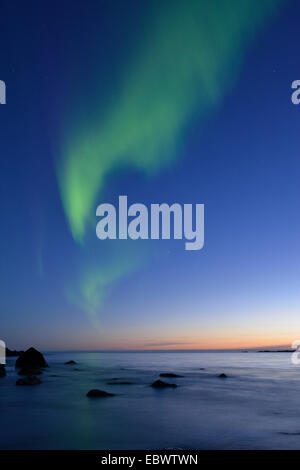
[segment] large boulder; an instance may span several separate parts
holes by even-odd
[[[22,379],[17,380],[16,385],[19,386],[29,386],[38,385],[42,383],[41,381],[38,377],[34,376],[27,376],[24,378],[20,378]]]
[[[73,365],[77,364],[74,360],[70,360],[66,362],[65,361],[65,365]]]
[[[4,377],[6,375],[6,371],[5,366],[4,364],[0,364],[0,377]]]
[[[48,367],[48,365],[43,355],[38,351],[34,348],[32,347],[30,348],[20,355],[16,361],[16,367],[21,368],[41,368]]]
[[[114,396],[114,394],[104,391],[97,389],[92,389],[85,395],[88,397],[92,398],[105,397]]]
[[[178,386],[175,384],[169,383],[159,380],[157,380],[153,383],[152,383],[151,387],[160,389],[167,388],[175,388]]]
[[[29,368],[25,367],[27,368],[23,368],[18,371],[18,375],[25,376],[34,376],[42,374],[42,370],[38,368]]]

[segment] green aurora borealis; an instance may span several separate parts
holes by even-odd
[[[57,167],[57,175],[63,206],[74,240],[80,244],[82,263],[79,285],[75,287],[83,300],[71,299],[89,312],[96,312],[103,297],[103,290],[121,276],[125,275],[134,267],[126,262],[122,268],[119,263],[114,262],[105,269],[89,256],[87,233],[99,202],[103,202],[102,198],[108,176],[120,168],[132,167],[150,176],[175,163],[180,156],[180,145],[186,136],[188,124],[195,115],[203,119],[217,107],[237,80],[247,48],[262,24],[277,10],[280,0],[221,0],[212,2],[192,0],[162,1],[160,9],[153,9],[142,36],[138,37],[129,63],[120,70],[119,82],[114,91],[114,100],[105,110],[94,102],[90,122],[65,134]]]

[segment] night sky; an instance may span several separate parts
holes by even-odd
[[[0,105],[1,211],[0,251],[1,255],[0,337],[12,348],[24,348],[32,345],[44,349],[163,349],[224,348],[289,344],[300,337],[299,300],[300,186],[299,130],[300,107],[291,103],[291,83],[300,77],[299,48],[299,2],[291,0],[221,0],[213,2],[174,0],[122,0],[27,2],[1,0],[0,79],[6,81],[7,105]],[[117,203],[119,195],[127,195],[129,203],[205,203],[205,245],[201,251],[185,251],[183,240],[99,240],[96,236],[96,207],[103,202]]]

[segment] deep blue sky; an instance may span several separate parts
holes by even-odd
[[[7,105],[0,107],[1,177],[1,223],[0,239],[1,261],[1,326],[0,335],[11,348],[23,348],[32,345],[45,349],[183,347],[223,347],[288,343],[300,336],[299,306],[300,174],[299,143],[300,108],[291,104],[291,82],[300,78],[299,45],[300,2],[286,0],[278,14],[263,26],[248,48],[237,78],[220,103],[203,120],[195,116],[188,124],[176,163],[149,178],[134,168],[123,168],[110,175],[103,198],[107,202],[116,202],[118,194],[127,194],[130,202],[205,203],[205,248],[198,252],[186,252],[183,241],[104,242],[97,240],[92,226],[87,257],[105,265],[122,263],[125,251],[130,259],[137,257],[136,265],[105,286],[97,312],[97,328],[91,315],[67,293],[76,289],[81,250],[73,240],[62,204],[55,169],[59,159],[62,134],[77,120],[91,119],[95,110],[91,105],[91,115],[85,116],[87,103],[93,100],[93,90],[97,89],[103,108],[109,106],[119,72],[133,49],[152,2],[120,1],[55,2],[1,2],[0,77],[7,84]]]

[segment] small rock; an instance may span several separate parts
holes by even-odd
[[[66,362],[65,361],[65,365],[73,365],[77,363],[73,360],[71,360]]]
[[[160,377],[173,378],[178,378],[183,377],[183,376],[172,373],[162,373],[161,372]]]
[[[20,355],[16,361],[16,367],[21,368],[41,368],[48,367],[48,365],[43,355],[38,351],[34,348],[31,347],[26,351]]]
[[[227,378],[227,375],[225,373],[221,373],[219,376],[219,378]]]
[[[0,364],[0,377],[4,377],[6,375],[6,371],[5,366],[4,364]]]
[[[92,389],[85,395],[88,397],[96,398],[97,397],[103,397],[114,396],[114,394],[104,391],[97,389]]]
[[[151,387],[158,388],[176,388],[177,386],[176,384],[172,384],[168,383],[165,382],[160,380],[156,380],[155,382],[151,384]]]
[[[6,349],[6,357],[14,357],[19,356],[25,351],[21,351],[11,350],[7,348]]]
[[[38,377],[34,376],[26,376],[28,377],[17,380],[16,385],[19,386],[30,386],[37,385],[42,383],[40,379]]]

